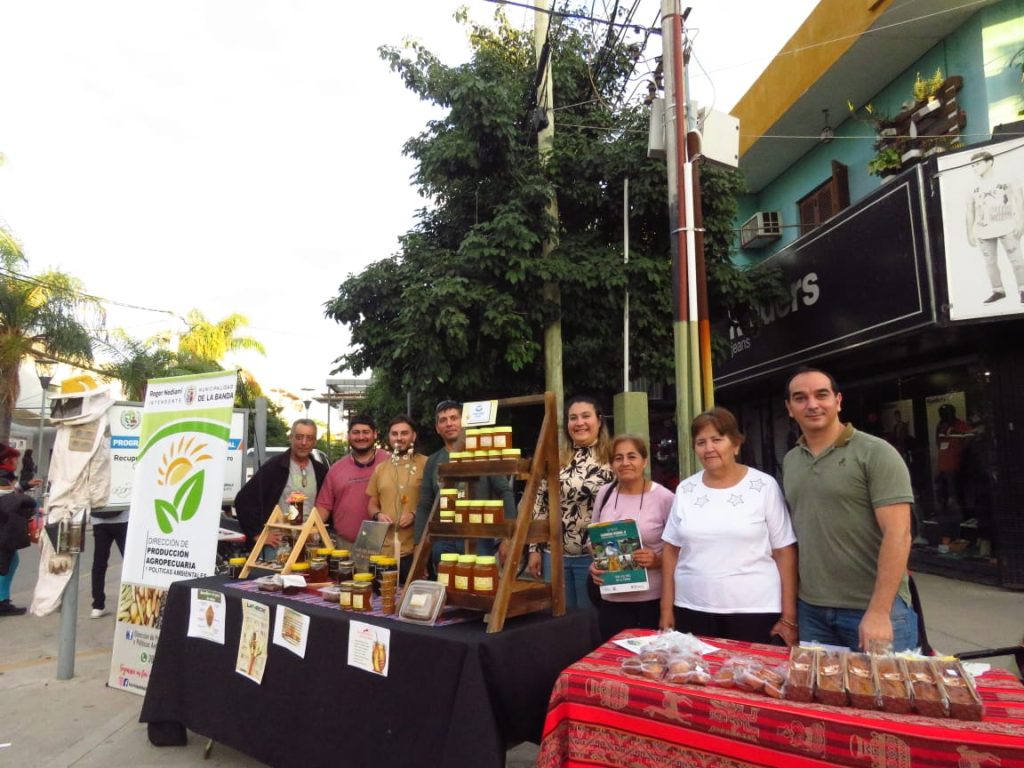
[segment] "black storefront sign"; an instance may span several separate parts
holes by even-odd
[[[729,341],[729,359],[717,362],[713,373],[716,387],[723,388],[777,371],[820,360],[823,356],[880,340],[911,329],[934,323],[934,306],[925,247],[918,173],[902,177],[795,243],[765,260],[757,269],[775,268],[780,271],[789,294],[787,300],[758,307],[763,325],[752,331],[725,317],[715,322],[716,331]]]

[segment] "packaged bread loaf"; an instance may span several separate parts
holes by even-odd
[[[820,703],[837,706],[846,706],[847,700],[845,681],[845,653],[821,650],[816,657],[816,674],[814,698]]]
[[[701,657],[694,655],[677,654],[669,657],[665,677],[666,682],[676,684],[707,685],[712,679],[706,663]]]
[[[873,658],[871,655],[860,653],[852,653],[847,655],[846,664],[846,688],[851,706],[863,709],[877,709],[879,705],[879,693]]]
[[[879,656],[874,659],[877,678],[879,686],[881,707],[887,712],[898,714],[906,714],[910,712],[912,707],[910,689],[905,670],[901,659],[893,656]]]
[[[961,664],[955,660],[938,660],[933,662],[933,667],[948,702],[950,716],[959,720],[980,721],[983,715],[983,705],[970,675],[966,673]]]
[[[784,697],[789,700],[808,703],[813,700],[815,662],[815,649],[794,647],[790,651],[790,657],[787,677],[784,687]]]
[[[947,703],[930,660],[924,659],[906,659],[905,665],[912,690],[913,704],[914,711],[921,715],[932,717],[946,717],[948,710]]]

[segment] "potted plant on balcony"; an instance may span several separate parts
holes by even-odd
[[[885,146],[880,148],[874,157],[868,163],[868,170],[870,174],[879,176],[883,182],[900,171],[902,166],[902,160],[900,150],[894,146]]]

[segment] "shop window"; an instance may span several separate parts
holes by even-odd
[[[850,205],[847,165],[832,160],[832,174],[830,178],[797,202],[801,232],[806,233],[816,228],[833,216]]]

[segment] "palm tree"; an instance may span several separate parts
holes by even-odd
[[[122,381],[123,396],[129,400],[144,401],[149,379],[179,375],[190,372],[178,365],[175,355],[170,350],[160,347],[155,340],[143,341],[129,337],[123,330],[118,329],[113,335],[113,339],[106,344],[116,359],[100,367],[104,376]]]
[[[27,263],[16,240],[7,232],[0,229],[0,376],[0,441],[8,442],[14,410],[20,393],[19,370],[23,357],[43,355],[73,363],[89,362],[92,358],[92,339],[82,320],[84,310],[103,316],[98,304],[82,295],[80,281],[62,272],[51,271],[32,277],[21,275],[17,270]]]
[[[229,353],[243,351],[256,351],[265,356],[266,352],[262,343],[251,337],[236,335],[239,329],[248,325],[249,321],[244,315],[234,312],[218,322],[211,322],[196,308],[187,313],[186,322],[190,328],[179,338],[178,353],[181,359],[192,357],[200,360],[221,363]]]

